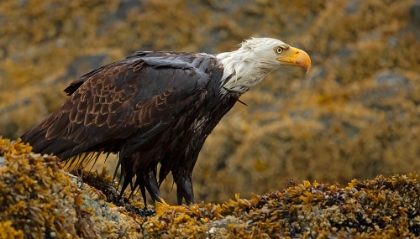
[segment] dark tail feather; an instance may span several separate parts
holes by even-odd
[[[33,148],[33,151],[37,153],[39,153],[43,150],[42,149],[46,147],[50,142],[47,141],[44,136],[45,134],[46,133],[41,131],[34,128],[21,136],[22,141],[28,143],[30,143]]]
[[[24,143],[25,142],[30,143],[33,148],[33,152],[43,154],[53,154],[63,159],[67,159],[78,154],[78,152],[72,152],[77,145],[73,142],[69,140],[59,139],[49,140],[45,137],[47,129],[42,129],[38,126],[29,131],[20,137]]]

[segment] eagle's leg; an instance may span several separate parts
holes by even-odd
[[[118,200],[119,202],[122,198],[126,189],[128,189],[127,188],[129,184],[132,191],[134,190],[132,182],[133,176],[134,178],[134,173],[131,167],[129,161],[132,159],[129,157],[124,157],[124,160],[119,159],[119,163],[121,167],[121,174],[119,182],[121,183],[121,179],[123,181],[121,190]],[[114,180],[115,178],[118,170],[118,166],[117,166],[114,173]]]
[[[137,188],[137,186],[138,186],[141,192],[144,202],[144,204],[145,208],[147,204],[146,200],[146,196],[145,187],[144,177],[142,177],[138,175],[137,174],[136,180],[134,184],[134,189],[132,189],[132,194],[131,192],[130,197],[134,192],[135,188]]]
[[[193,191],[192,181],[191,176],[191,172],[179,172],[175,171],[174,173],[173,171],[174,179],[174,180],[177,185],[177,201],[178,205],[182,205],[182,199],[185,198],[187,204],[195,203]]]
[[[156,201],[161,202],[161,198],[158,184],[156,179],[155,172],[153,169],[148,169],[144,174],[144,182],[147,189],[153,200]]]

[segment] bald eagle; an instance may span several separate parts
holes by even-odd
[[[172,173],[177,190],[177,203],[181,204],[184,198],[187,204],[195,203],[191,176],[199,153],[207,137],[225,114],[239,101],[239,97],[263,80],[268,73],[285,64],[310,69],[311,61],[307,53],[276,39],[266,38],[252,38],[243,42],[238,50],[214,55],[199,53],[160,51],[139,51],[122,60],[103,66],[84,75],[73,82],[64,90],[69,97],[62,105],[39,124],[21,137],[24,142],[29,142],[33,147],[33,151],[42,154],[55,154],[63,160],[72,162],[80,153],[118,153],[119,157],[116,172],[120,168],[123,179],[121,194],[130,186],[132,191],[139,188],[145,200],[146,189],[154,201],[161,201],[159,187],[169,173]]]

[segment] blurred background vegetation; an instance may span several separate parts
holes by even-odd
[[[196,51],[214,53],[235,50],[242,40],[252,37],[273,37],[305,50],[312,58],[313,67],[307,76],[300,68],[282,68],[272,73],[259,85],[240,99],[250,106],[238,104],[219,124],[208,139],[201,153],[193,174],[197,201],[223,202],[237,193],[244,197],[284,188],[289,179],[345,183],[353,178],[364,179],[380,174],[420,172],[420,0],[345,0],[341,1],[313,0],[278,1],[266,0],[249,1],[245,0],[204,0],[200,1],[166,0],[141,1],[131,0],[71,0],[1,0],[0,5],[0,136],[15,139],[34,126],[65,101],[66,97],[62,90],[77,77],[103,65],[120,59],[137,50]],[[169,176],[162,190],[164,198],[174,203],[176,190],[172,188],[172,180]]]

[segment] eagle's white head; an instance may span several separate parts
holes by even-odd
[[[219,54],[216,57],[220,60],[224,67],[224,73],[221,80],[224,85],[224,93],[231,91],[232,92],[243,93],[247,91],[252,87],[258,84],[271,71],[283,65],[292,65],[306,68],[308,73],[311,66],[311,60],[308,54],[304,51],[293,47],[279,40],[270,38],[251,38],[243,42],[238,50]]]

